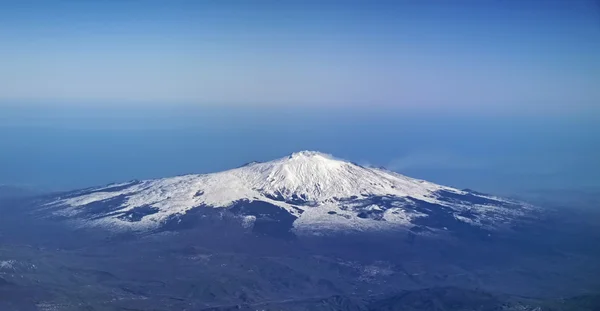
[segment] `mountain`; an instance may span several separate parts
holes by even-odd
[[[466,189],[461,190],[407,177],[385,169],[360,166],[322,153],[304,151],[264,163],[253,162],[224,172],[128,182],[30,198],[0,200],[0,309],[15,310],[558,310],[597,310],[600,281],[600,253],[596,247],[600,242],[597,213],[539,207]]]
[[[82,226],[99,226],[114,230],[131,229],[138,231],[158,230],[164,228],[176,228],[193,222],[194,218],[216,211],[237,216],[242,225],[271,233],[318,234],[328,231],[374,231],[409,230],[423,234],[439,234],[448,231],[505,229],[534,215],[536,209],[530,205],[469,190],[461,190],[407,177],[385,169],[368,167],[338,159],[326,154],[312,151],[302,151],[268,162],[252,162],[237,168],[217,173],[188,175],[151,180],[133,181],[65,193],[48,198],[44,208],[56,216],[61,216]]]

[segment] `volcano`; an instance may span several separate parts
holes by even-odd
[[[530,205],[466,189],[462,190],[408,177],[382,168],[367,167],[339,159],[327,154],[313,151],[301,151],[272,161],[264,162],[252,162],[237,168],[221,172],[206,174],[195,174],[151,180],[138,180],[64,193],[52,197],[44,206],[57,216],[63,216],[79,225],[104,227],[114,230],[155,230],[167,226],[172,227],[202,210],[210,209],[233,213],[240,217],[244,226],[252,226],[258,220],[268,220],[298,234],[328,231],[351,231],[411,230],[419,232],[441,233],[469,227],[490,230],[499,230],[529,216],[534,208]]]

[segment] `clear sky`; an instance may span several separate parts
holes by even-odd
[[[49,189],[69,189],[137,178],[150,178],[227,169],[252,160],[267,160],[303,149],[318,150],[364,164],[383,165],[406,174],[454,186],[506,193],[535,189],[600,188],[600,43],[600,7],[595,0],[538,0],[290,1],[116,1],[21,1],[2,1],[0,5],[0,183],[33,185]]]
[[[27,100],[84,101],[141,102],[255,105],[366,105],[460,109],[535,111],[542,108],[546,111],[586,111],[600,101],[600,9],[596,1],[568,0],[388,1],[137,1],[25,1],[3,1],[0,15],[0,99],[4,101]]]

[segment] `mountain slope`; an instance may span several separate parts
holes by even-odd
[[[202,208],[221,208],[242,217],[244,226],[252,226],[258,220],[267,219],[281,222],[281,216],[298,232],[312,232],[320,230],[385,230],[390,229],[453,230],[465,225],[481,228],[498,228],[530,214],[534,207],[523,204],[466,190],[461,190],[407,177],[384,169],[365,167],[335,158],[319,152],[303,151],[275,160],[262,163],[254,162],[235,169],[211,174],[189,175],[152,180],[136,181],[77,191],[63,194],[48,201],[45,206],[55,215],[65,216],[86,225],[143,230],[155,229],[183,218]]]

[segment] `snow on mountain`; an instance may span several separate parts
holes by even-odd
[[[238,168],[216,173],[189,175],[151,180],[135,181],[68,193],[46,204],[55,214],[75,219],[87,225],[145,230],[158,228],[168,220],[186,215],[190,210],[198,208],[231,208],[242,203],[263,202],[284,210],[294,218],[293,227],[297,230],[310,230],[340,228],[348,228],[360,230],[421,226],[442,229],[439,219],[488,227],[507,222],[526,213],[531,207],[502,199],[434,184],[426,181],[410,178],[384,169],[365,167],[335,158],[326,154],[310,151],[302,151],[268,162],[253,162]],[[245,217],[245,225],[257,216]]]

